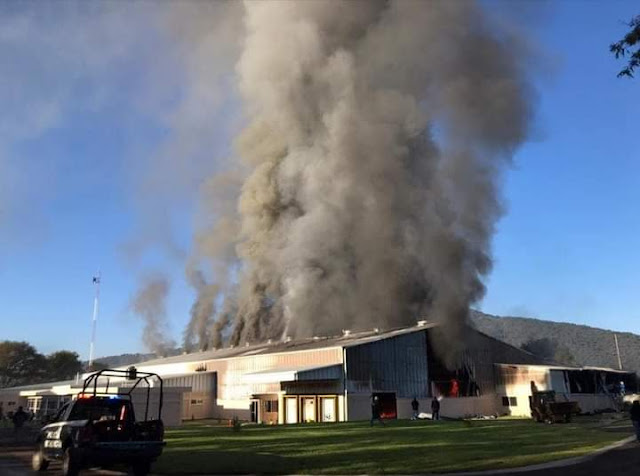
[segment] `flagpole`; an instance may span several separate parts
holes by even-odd
[[[100,271],[98,271],[97,275],[93,277],[93,283],[95,286],[95,292],[93,312],[91,338],[89,356],[89,370],[92,370],[94,359],[94,352],[97,320],[99,304],[100,286],[100,282],[101,278]]]

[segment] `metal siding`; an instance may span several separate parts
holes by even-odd
[[[323,367],[316,369],[311,370],[301,371],[297,373],[297,380],[301,381],[306,380],[336,380],[342,378],[342,365],[339,364],[335,365]]]
[[[276,382],[269,384],[246,384],[240,383],[244,374],[302,366],[310,366],[333,365],[342,363],[342,350],[338,348],[326,348],[311,351],[293,352],[286,354],[271,354],[251,356],[221,361],[212,361],[207,363],[207,369],[218,371],[218,398],[228,400],[237,400],[248,399],[255,394],[274,393],[280,391],[280,383]]]
[[[352,393],[387,392],[394,392],[398,398],[428,397],[428,372],[427,363],[426,340],[424,331],[414,333],[398,336],[375,342],[347,348],[347,390]]]
[[[465,352],[465,357],[468,362],[473,364],[473,368],[475,372],[475,379],[480,388],[481,394],[487,394],[496,393],[496,388],[499,383],[499,376],[496,375],[495,363],[535,364],[540,363],[536,357],[521,350],[513,347],[503,342],[485,335],[476,331],[472,331],[468,336],[467,349]]]
[[[198,393],[210,393],[215,396],[216,380],[216,372],[209,372],[207,373],[195,373],[192,375],[172,377],[167,377],[163,379],[163,384],[165,388],[180,387],[184,387],[191,388],[191,392]]]

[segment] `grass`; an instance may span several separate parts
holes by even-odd
[[[436,422],[426,421],[391,421],[385,427],[377,426],[371,428],[367,422],[313,425],[273,426],[244,426],[240,432],[234,432],[231,428],[195,423],[167,431],[167,445],[164,454],[154,466],[153,472],[160,474],[251,473],[293,474],[353,474],[376,473],[409,474],[507,468],[584,455],[621,439],[631,434],[630,424],[614,420],[588,419],[576,423],[552,425],[537,424],[529,420],[497,420]]]

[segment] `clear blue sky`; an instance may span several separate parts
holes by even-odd
[[[91,277],[99,267],[103,276],[97,355],[141,351],[140,325],[127,308],[138,276],[150,269],[161,269],[174,277],[168,308],[172,330],[177,341],[187,319],[192,294],[183,281],[181,260],[163,257],[169,241],[179,248],[188,248],[194,194],[202,168],[198,157],[179,180],[162,175],[162,155],[176,152],[166,146],[175,134],[172,119],[182,114],[200,125],[201,150],[189,151],[193,156],[222,157],[229,151],[229,132],[235,125],[234,104],[226,104],[210,115],[202,98],[202,107],[180,108],[181,100],[194,93],[184,56],[158,21],[152,21],[154,3],[133,10],[121,3],[109,4],[132,11],[105,11],[98,6],[51,9],[35,2],[24,7],[0,6],[0,260],[0,339],[27,340],[44,353],[67,348],[87,357],[93,296]],[[495,267],[487,282],[488,293],[478,307],[487,312],[505,315],[524,315],[640,333],[640,309],[635,300],[640,293],[640,254],[638,250],[640,227],[640,154],[636,137],[640,116],[640,80],[616,79],[616,72],[623,66],[608,53],[608,44],[624,35],[624,22],[640,12],[637,2],[588,2],[568,1],[549,4],[530,22],[536,40],[547,53],[537,79],[539,108],[534,139],[516,155],[514,167],[505,174],[503,192],[507,210],[494,241]],[[124,250],[133,238],[142,236],[150,251],[140,261]],[[140,192],[146,182],[155,183],[151,197]],[[161,171],[149,177],[149,161]],[[535,1],[528,8],[535,15]]]

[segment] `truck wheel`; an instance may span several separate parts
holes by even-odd
[[[44,471],[49,467],[49,461],[45,457],[41,446],[32,454],[32,469],[37,472]]]
[[[150,461],[142,461],[135,463],[132,467],[132,472],[134,476],[147,476],[147,475],[150,471],[151,464]]]
[[[62,472],[63,476],[78,476],[80,470],[76,455],[74,453],[72,448],[68,447],[64,453],[63,459]]]

